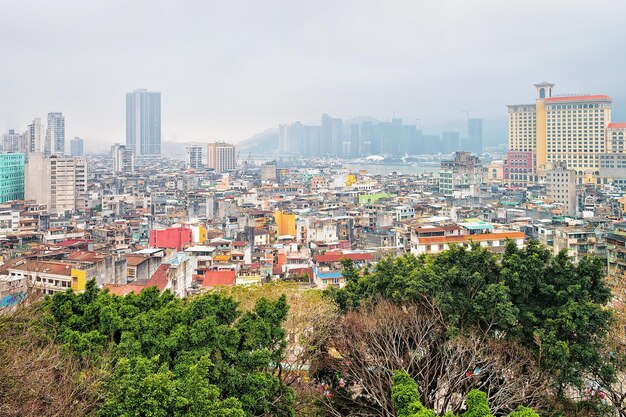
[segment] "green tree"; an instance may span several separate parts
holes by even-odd
[[[168,290],[162,294],[153,286],[137,294],[119,297],[100,290],[91,281],[82,295],[68,292],[55,295],[46,301],[50,316],[48,321],[52,335],[60,341],[68,352],[75,354],[86,363],[98,362],[101,352],[111,352],[111,367],[114,371],[104,385],[104,402],[100,415],[117,416],[241,416],[246,415],[293,416],[293,393],[275,373],[278,368],[285,350],[285,332],[282,325],[289,310],[284,295],[273,301],[261,298],[243,316],[232,298],[212,293],[189,299],[177,299]]]

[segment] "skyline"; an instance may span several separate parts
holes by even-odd
[[[620,71],[626,58],[614,52],[626,48],[626,29],[620,23],[626,4],[606,1],[609,8],[582,2],[529,2],[519,5],[494,2],[395,2],[392,8],[372,2],[329,2],[301,5],[290,2],[217,4],[160,2],[155,8],[152,2],[80,4],[64,1],[48,5],[30,1],[5,6],[0,21],[0,44],[9,62],[0,69],[0,85],[4,93],[0,109],[0,128],[23,131],[33,119],[58,110],[67,118],[66,137],[85,137],[86,150],[105,149],[115,142],[125,142],[124,93],[140,88],[162,92],[163,142],[216,141],[238,142],[283,123],[316,121],[323,112],[344,119],[366,115],[382,120],[400,117],[408,122],[418,118],[423,129],[443,129],[466,119],[465,112],[486,122],[505,123],[506,105],[533,100],[532,83],[547,81],[556,82],[555,93],[601,93],[613,96],[615,119],[626,119],[626,92]]]

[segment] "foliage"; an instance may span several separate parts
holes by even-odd
[[[49,324],[53,335],[57,337],[67,351],[80,357],[84,363],[97,361],[102,352],[111,350],[113,372],[105,385],[103,406],[98,414],[109,416],[183,416],[241,416],[250,415],[293,416],[293,392],[274,374],[285,350],[285,332],[282,326],[288,311],[286,297],[282,296],[273,301],[260,298],[254,307],[242,314],[232,298],[213,293],[190,299],[176,299],[169,291],[162,294],[153,286],[139,293],[121,297],[99,290],[92,280],[83,294],[70,292],[57,294],[46,301],[50,314]]]
[[[495,340],[475,330],[453,338],[448,338],[442,315],[435,305],[423,303],[398,305],[383,300],[373,305],[364,305],[347,313],[337,326],[331,341],[335,354],[316,366],[316,377],[327,384],[332,395],[326,402],[327,408],[334,415],[345,415],[351,412],[358,415],[394,416],[390,383],[396,369],[406,372],[419,390],[421,404],[435,413],[460,412],[464,406],[463,400],[472,389],[478,388],[485,392],[494,412],[500,415],[509,412],[517,405],[540,405],[546,390],[546,380],[531,353],[517,343],[504,340]]]
[[[611,378],[611,367],[604,364],[600,351],[605,342],[611,319],[611,313],[605,306],[610,298],[610,291],[604,281],[603,266],[600,260],[588,257],[574,265],[563,252],[555,256],[546,248],[531,240],[524,248],[517,248],[513,242],[508,242],[503,255],[497,255],[475,244],[469,248],[454,246],[443,252],[418,256],[409,254],[399,257],[382,259],[372,272],[365,272],[361,276],[348,269],[353,279],[348,280],[344,289],[327,291],[345,312],[364,303],[375,302],[381,297],[396,303],[417,302],[432,300],[442,313],[450,336],[466,334],[467,329],[478,328],[495,337],[505,337],[533,350],[543,367],[550,372],[561,393],[566,385],[580,386],[586,372],[603,372],[606,378]]]
[[[423,406],[419,398],[419,394],[417,385],[407,373],[403,371],[395,371],[393,376],[392,391],[392,397],[394,405],[397,411],[397,417],[433,417],[436,415],[434,411]],[[474,389],[467,394],[466,401],[466,411],[459,415],[462,417],[493,417],[489,405],[486,394],[479,390]],[[508,417],[539,417],[537,413],[532,409],[524,406],[519,406],[516,410],[510,413]],[[446,416],[451,417],[455,417],[455,414],[447,413]]]
[[[296,401],[294,405],[298,416],[315,415],[317,409],[316,400],[318,396],[314,382],[305,378],[309,365],[318,361],[328,349],[329,341],[337,323],[339,313],[336,305],[318,290],[301,290],[297,283],[276,282],[258,286],[245,286],[223,287],[217,291],[221,295],[234,298],[239,304],[239,308],[244,312],[253,309],[259,299],[277,300],[283,293],[286,297],[289,308],[283,327],[286,333],[286,346],[279,373],[281,380],[296,392]]]

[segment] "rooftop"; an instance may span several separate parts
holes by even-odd
[[[546,104],[547,103],[571,102],[592,101],[612,101],[611,97],[607,95],[571,95],[573,96],[550,97],[545,99]]]

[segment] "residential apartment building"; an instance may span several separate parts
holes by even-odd
[[[0,203],[2,203],[13,200],[19,200],[24,199],[25,175],[25,154],[21,153],[0,153]]]
[[[50,112],[48,114],[44,153],[46,155],[65,155],[65,119],[62,113],[58,112]]]
[[[202,146],[198,144],[190,144],[185,147],[187,155],[187,168],[194,169],[198,169],[203,167]]]
[[[568,216],[575,217],[577,212],[578,204],[576,188],[576,170],[568,169],[566,162],[559,162],[551,169],[546,172],[546,194],[549,201],[557,205],[562,214]]]
[[[111,154],[113,161],[113,170],[117,173],[132,173],[134,170],[134,152],[125,145],[116,144],[111,147]]]
[[[80,157],[84,156],[84,140],[78,137],[76,137],[70,141],[70,155],[76,157]]]
[[[25,198],[34,200],[41,204],[46,204],[51,213],[61,213],[67,211],[84,211],[86,203],[87,175],[87,166],[85,158],[54,156],[47,158],[41,153],[31,153],[26,164],[25,175],[26,180],[25,189]]]
[[[25,135],[17,133],[12,129],[5,134],[3,134],[2,143],[2,150],[5,152],[26,152],[25,139]]]
[[[29,125],[26,133],[27,137],[26,142],[27,152],[44,152],[46,147],[44,143],[44,133],[40,118],[35,118],[31,124]]]
[[[216,142],[207,144],[207,167],[221,173],[235,170],[236,166],[235,146],[224,142]]]
[[[441,170],[439,173],[439,192],[447,196],[454,196],[458,198],[476,194],[478,185],[486,182],[486,169],[482,165],[478,157],[472,155],[468,152],[461,152],[455,152],[453,160],[441,161]]]

